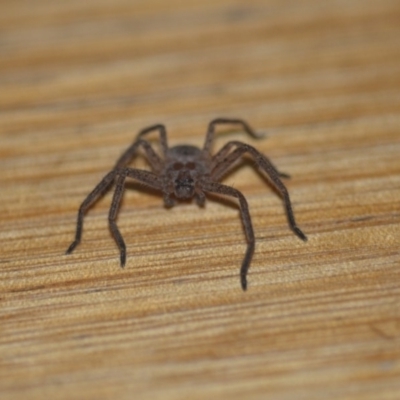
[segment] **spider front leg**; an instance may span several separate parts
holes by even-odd
[[[307,237],[296,224],[289,194],[287,189],[280,178],[280,174],[267,157],[262,154],[253,147],[244,143],[236,141],[232,141],[226,145],[234,146],[238,147],[224,159],[225,160],[215,167],[211,174],[211,179],[218,181],[225,173],[230,166],[246,152],[252,155],[257,165],[266,173],[273,184],[282,196],[284,202],[290,228],[298,237],[304,241],[307,241]]]
[[[78,212],[76,233],[75,238],[67,250],[66,254],[72,253],[81,240],[84,216],[87,211],[106,191],[114,182],[117,177],[117,183],[110,209],[109,216],[109,223],[111,232],[120,250],[121,266],[124,266],[126,257],[125,244],[115,222],[117,214],[123,194],[124,184],[126,177],[131,177],[156,189],[161,189],[161,187],[158,176],[149,171],[126,168],[121,170],[115,169],[109,172],[86,198],[81,205]]]
[[[254,251],[255,247],[255,238],[250,214],[248,204],[243,194],[239,191],[231,187],[215,182],[207,182],[203,184],[204,191],[219,194],[235,197],[239,200],[241,220],[244,228],[247,241],[247,249],[241,266],[240,273],[241,285],[243,290],[247,290],[247,274]]]
[[[230,141],[223,146],[211,159],[211,170],[214,171],[214,175],[218,176],[218,180],[233,166],[235,162],[245,151],[241,153],[239,152],[236,156],[231,159],[227,157],[234,146],[245,144],[240,142]],[[271,165],[276,171],[280,177],[289,179],[291,175],[278,171],[274,165],[270,162]]]
[[[116,182],[116,186],[112,200],[110,208],[108,217],[110,230],[119,249],[120,253],[120,263],[121,267],[124,267],[126,262],[126,246],[122,236],[117,226],[116,221],[117,216],[120,205],[122,198],[126,176],[126,172],[125,171],[119,175]]]
[[[116,186],[109,212],[109,224],[110,230],[119,249],[120,253],[120,261],[121,267],[124,267],[126,262],[126,246],[122,236],[117,226],[116,221],[117,216],[124,190],[125,184],[125,179],[129,177],[133,178],[153,188],[161,190],[162,188],[160,181],[157,175],[149,171],[129,168],[125,168],[125,169],[118,171],[118,177],[116,182]]]
[[[66,254],[71,254],[80,242],[82,234],[84,216],[87,210],[104,194],[114,181],[115,177],[117,173],[117,170],[113,170],[107,174],[93,190],[86,198],[82,203],[80,207],[78,212],[76,229],[75,238],[67,250]]]

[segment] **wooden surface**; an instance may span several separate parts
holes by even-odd
[[[0,394],[3,399],[400,399],[400,90],[400,4],[397,0],[299,1],[165,1],[91,0],[81,1],[1,1],[0,30],[0,266]],[[117,248],[106,225],[111,192],[87,214],[82,243],[70,257],[63,254],[73,238],[77,210],[82,200],[112,166],[142,126],[162,122],[168,126],[170,143],[202,144],[207,123],[216,116],[243,117],[257,129],[268,132],[267,139],[255,142],[237,129],[220,130],[214,150],[230,139],[247,141],[266,153],[280,169],[293,177],[287,183],[299,225],[310,238],[305,244],[289,231],[281,200],[249,162],[223,180],[243,192],[249,201],[257,241],[246,293],[240,289],[238,272],[245,248],[245,240],[235,203],[209,201],[204,210],[191,203],[165,210],[161,196],[132,184],[126,194],[118,221],[129,251],[125,270],[120,268]],[[143,169],[147,163],[140,157],[132,164]]]

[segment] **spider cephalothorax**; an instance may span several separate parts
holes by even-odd
[[[163,124],[154,125],[140,131],[135,142],[125,151],[117,162],[113,170],[108,173],[85,199],[79,209],[75,239],[68,248],[67,253],[71,253],[80,242],[82,231],[84,214],[114,183],[116,187],[109,212],[109,224],[111,232],[119,248],[121,266],[125,266],[126,258],[126,247],[123,239],[116,224],[116,217],[123,194],[125,181],[127,177],[135,179],[151,187],[159,190],[163,193],[164,203],[167,207],[173,206],[176,200],[184,200],[195,198],[199,205],[204,205],[206,192],[235,197],[239,201],[241,217],[247,241],[247,249],[240,269],[241,284],[244,291],[247,287],[247,272],[249,268],[255,245],[255,239],[247,201],[240,191],[219,182],[231,167],[246,153],[251,155],[259,168],[264,171],[283,199],[287,214],[289,226],[298,237],[305,241],[308,239],[296,224],[288,192],[280,178],[288,176],[279,172],[267,158],[252,146],[238,141],[231,141],[225,144],[215,155],[211,156],[211,148],[216,124],[239,124],[251,137],[261,138],[244,120],[219,118],[210,122],[203,149],[188,145],[181,145],[168,148],[166,130]],[[151,167],[151,171],[127,167],[137,153],[139,147],[143,148],[147,159]],[[149,142],[142,137],[152,131],[159,131],[162,158],[155,152]]]

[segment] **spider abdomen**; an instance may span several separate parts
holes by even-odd
[[[168,154],[171,158],[178,159],[188,158],[188,159],[192,158],[196,158],[200,156],[202,152],[198,147],[190,145],[178,145],[169,149]]]

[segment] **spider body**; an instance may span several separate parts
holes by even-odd
[[[258,134],[243,120],[235,119],[218,118],[209,123],[205,143],[202,149],[189,145],[180,145],[168,148],[166,130],[163,124],[154,125],[140,131],[135,141],[121,156],[114,167],[100,182],[86,198],[79,208],[75,238],[67,250],[67,254],[71,253],[80,242],[83,228],[83,219],[86,212],[111,186],[116,185],[108,217],[110,229],[120,251],[120,262],[123,267],[126,261],[126,245],[116,224],[117,213],[121,202],[126,178],[132,178],[162,192],[165,206],[172,207],[177,200],[186,200],[194,198],[199,206],[204,206],[207,193],[235,197],[239,202],[240,214],[247,241],[247,247],[240,271],[241,285],[244,291],[247,287],[247,272],[249,268],[255,245],[255,239],[247,201],[241,192],[229,186],[223,185],[220,181],[233,165],[246,153],[252,156],[257,166],[264,172],[280,194],[284,202],[290,228],[300,239],[307,241],[306,237],[296,224],[288,191],[280,178],[289,176],[279,172],[267,158],[252,146],[238,141],[231,141],[225,144],[215,155],[211,155],[211,147],[215,132],[215,126],[219,124],[238,124],[251,136],[255,138],[263,137]],[[127,167],[136,155],[139,148],[143,149],[152,171]],[[156,153],[149,142],[143,138],[147,133],[158,130],[159,134],[162,157]]]
[[[166,164],[161,174],[165,177],[167,183],[172,183],[174,195],[178,199],[189,199],[194,197],[196,193],[196,184],[202,176],[209,175],[208,164],[204,159],[202,151],[198,148],[194,146],[184,145],[179,145],[168,150]]]

